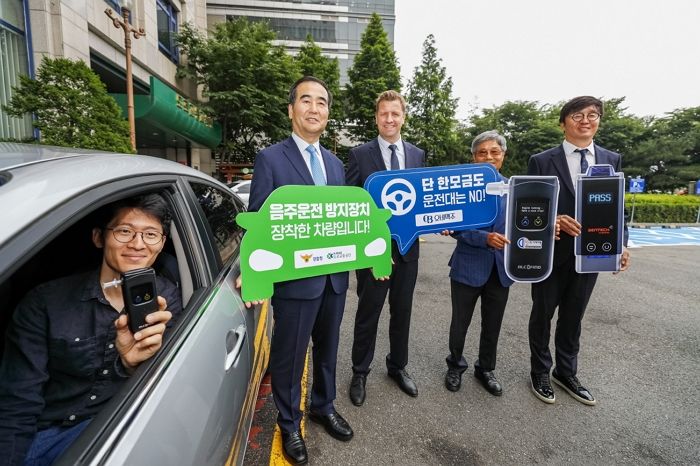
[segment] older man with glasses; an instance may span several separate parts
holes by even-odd
[[[474,375],[489,393],[495,396],[501,396],[503,389],[495,374],[497,345],[510,287],[513,282],[505,273],[503,249],[509,241],[505,236],[506,198],[502,197],[499,201],[499,213],[493,225],[479,229],[451,233],[457,242],[449,263],[450,267],[452,314],[449,336],[449,354],[446,359],[448,368],[445,378],[445,387],[454,392],[460,389],[462,373],[469,367],[463,355],[466,335],[473,315],[477,300],[481,299],[481,330],[478,357],[474,364]],[[507,148],[505,138],[495,131],[487,131],[476,136],[472,143],[471,150],[474,163],[491,163],[500,173],[505,157]],[[501,175],[502,182],[508,180]]]
[[[551,374],[555,383],[563,388],[576,400],[587,405],[595,405],[596,401],[591,392],[580,383],[577,377],[577,361],[580,345],[581,322],[597,278],[595,273],[577,273],[575,267],[574,238],[581,233],[581,226],[575,219],[575,186],[577,175],[586,172],[590,164],[609,164],[617,171],[621,171],[621,156],[594,143],[593,139],[596,134],[603,112],[603,104],[599,99],[589,96],[579,96],[567,102],[560,111],[560,126],[564,133],[564,140],[561,145],[532,156],[529,161],[528,175],[558,176],[560,184],[557,213],[557,222],[561,232],[554,248],[553,270],[546,280],[532,285],[532,308],[529,324],[529,338],[531,354],[531,388],[536,397],[546,403],[555,403],[555,395],[550,383],[550,373],[553,363],[549,348],[551,320],[558,307],[558,317],[555,333],[555,367]],[[625,248],[622,255],[620,270],[626,270],[629,265],[629,251]]]

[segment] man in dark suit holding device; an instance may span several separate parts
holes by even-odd
[[[555,403],[555,395],[550,383],[550,370],[552,366],[552,359],[549,347],[551,320],[558,306],[559,310],[555,333],[556,364],[552,374],[555,383],[563,388],[576,400],[587,405],[596,405],[596,399],[577,379],[577,360],[582,319],[597,278],[597,273],[577,273],[575,269],[574,238],[581,233],[581,226],[575,219],[575,184],[577,175],[585,172],[590,164],[610,164],[616,172],[621,171],[621,156],[595,144],[593,140],[603,114],[603,104],[599,99],[589,96],[579,96],[567,102],[560,111],[560,126],[564,132],[565,139],[561,145],[532,156],[529,161],[528,175],[558,176],[560,184],[557,213],[557,222],[560,228],[560,239],[555,243],[552,273],[546,280],[532,285],[533,304],[529,324],[529,338],[531,354],[531,388],[536,397],[546,403]],[[629,252],[625,247],[621,258],[620,271],[626,270],[629,265]]]
[[[357,277],[358,308],[355,319],[352,353],[353,373],[349,393],[352,403],[359,407],[364,403],[366,395],[366,381],[374,355],[379,317],[388,292],[390,311],[390,326],[389,330],[390,352],[385,358],[389,375],[405,393],[415,397],[418,393],[416,385],[405,369],[408,361],[408,346],[413,294],[417,277],[419,253],[418,240],[403,257],[399,254],[396,242],[392,240],[392,254],[393,268],[391,276],[387,279],[375,280],[370,269],[358,270]],[[376,119],[379,135],[376,139],[350,150],[346,178],[346,185],[362,187],[368,176],[377,171],[424,167],[425,151],[402,140],[400,131],[405,119],[406,103],[397,91],[389,90],[380,94],[376,101]]]
[[[307,464],[308,456],[300,425],[303,415],[300,409],[301,381],[309,340],[313,340],[313,379],[309,416],[311,420],[322,425],[329,434],[342,441],[349,441],[354,435],[347,421],[334,409],[337,348],[348,283],[348,271],[275,284],[272,301],[275,324],[271,346],[270,363],[271,382],[274,400],[279,412],[277,422],[281,430],[284,452],[294,464]],[[335,155],[319,145],[319,139],[327,124],[332,97],[325,83],[317,78],[308,76],[298,80],[290,89],[288,111],[293,130],[292,137],[262,150],[256,157],[249,201],[249,211],[258,211],[273,190],[283,185],[345,185],[343,164]]]

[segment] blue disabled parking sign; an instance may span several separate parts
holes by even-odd
[[[405,254],[420,234],[433,233],[449,230],[475,229],[493,224],[498,214],[498,196],[486,195],[486,184],[500,180],[499,174],[491,164],[465,164],[460,165],[375,172],[366,179],[364,186],[379,207],[389,209],[393,215],[388,222],[392,237],[397,241],[401,255]]]
[[[629,190],[630,193],[643,193],[645,189],[645,180],[641,178],[633,178],[635,179],[630,179],[630,183]]]

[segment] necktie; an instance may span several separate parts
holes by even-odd
[[[321,186],[327,184],[317,153],[313,145],[309,145],[305,150],[310,154],[310,158],[311,174],[315,185],[319,185]]]
[[[580,166],[581,174],[585,175],[588,168],[588,163],[586,159],[586,156],[588,152],[589,152],[587,148],[583,148],[585,149],[577,149],[574,151],[580,153],[581,157],[580,162]]]
[[[396,151],[397,147],[396,145],[392,144],[388,146],[391,151],[390,168],[392,170],[396,170],[400,169],[400,167]]]

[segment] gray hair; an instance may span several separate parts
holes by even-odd
[[[481,133],[475,137],[471,145],[471,151],[472,155],[474,155],[478,146],[485,141],[494,140],[497,142],[503,151],[503,152],[507,152],[507,146],[505,138],[496,131],[494,130],[490,130]]]

